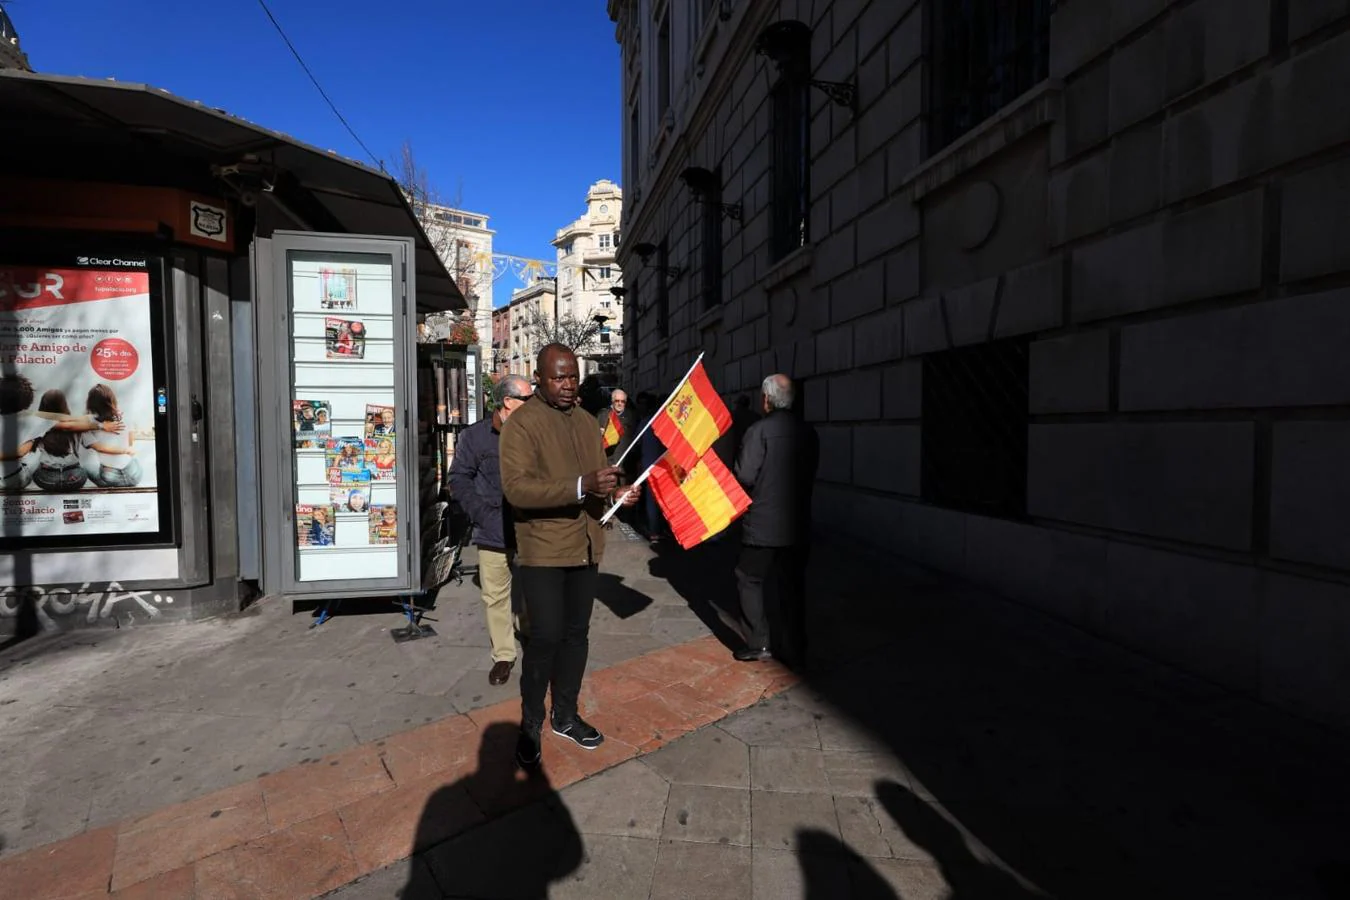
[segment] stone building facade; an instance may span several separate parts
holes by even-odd
[[[584,323],[602,316],[599,333],[581,348],[579,359],[582,376],[597,372],[606,364],[615,364],[622,353],[622,299],[610,290],[620,284],[620,274],[615,259],[622,218],[623,194],[621,187],[604,178],[587,190],[585,214],[558,231],[553,242],[557,254],[558,314]]]
[[[509,303],[493,310],[491,320],[491,354],[487,370],[498,376],[510,373],[512,337],[511,320],[511,307]]]
[[[428,202],[420,216],[429,238],[468,301],[480,347],[481,359],[491,359],[491,335],[495,271],[492,257],[494,232],[488,225],[489,216]]]
[[[4,8],[0,6],[0,69],[18,69],[26,71],[32,70],[27,57],[20,44],[19,37],[12,21]]]
[[[815,510],[820,531],[881,546],[981,584],[1157,658],[1311,718],[1350,728],[1350,359],[1339,339],[1350,334],[1350,146],[1350,4],[1342,0],[776,0],[609,0],[622,52],[626,225],[619,257],[628,291],[625,364],[634,389],[666,390],[700,350],[724,393],[752,392],[769,372],[793,374],[823,443]]]
[[[534,374],[536,354],[549,339],[550,326],[557,318],[557,286],[554,277],[537,277],[531,284],[514,292],[509,303],[507,317],[510,328],[510,350],[506,372],[532,378]]]

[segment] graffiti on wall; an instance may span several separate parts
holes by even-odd
[[[134,619],[137,611],[152,619],[160,615],[162,606],[174,604],[174,596],[147,591],[126,590],[116,581],[99,586],[86,582],[77,589],[58,587],[0,587],[0,619],[19,616],[26,603],[31,603],[42,628],[47,631],[58,630],[58,625],[53,617],[66,617],[86,609],[86,622],[92,623],[113,617],[120,607],[128,611],[129,619]]]

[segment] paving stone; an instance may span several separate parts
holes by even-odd
[[[520,687],[518,681],[519,669],[513,670],[513,677],[505,684],[499,686],[490,684],[488,680],[489,668],[472,669],[464,673],[445,696],[461,711],[468,711],[485,707],[507,700],[520,698]]]
[[[816,729],[816,720],[812,714],[779,697],[764,701],[722,722],[719,727],[751,746],[770,746],[820,749],[820,739]]]
[[[352,880],[360,874],[347,846],[346,835],[336,813],[330,813],[219,853],[197,862],[195,877],[198,900],[265,900],[281,897],[312,897],[328,892]]]
[[[125,823],[117,829],[116,845],[117,849],[111,887],[116,890],[183,866],[265,834],[270,830],[260,785],[255,781],[214,793],[185,804],[176,805],[140,819]]]
[[[864,856],[929,861],[935,860],[930,850],[914,843],[873,796],[839,796],[834,798],[843,842]]]
[[[373,872],[325,896],[325,900],[440,900],[444,896],[425,864],[420,858],[404,860]]]
[[[185,866],[108,895],[116,900],[196,900],[196,889],[195,866]],[[104,896],[101,890],[96,896]]]
[[[753,900],[789,900],[793,898],[847,898],[848,868],[846,860],[840,855],[828,855],[806,858],[791,850],[768,850],[757,847],[752,850]],[[811,875],[808,885],[807,871]]]
[[[490,898],[555,896],[550,893],[550,885],[573,874],[582,866],[585,853],[581,836],[570,813],[555,796],[492,821],[432,849],[425,854],[425,860],[436,882],[460,896]],[[521,848],[530,848],[530,865],[521,865]]]
[[[638,760],[632,760],[574,785],[561,792],[561,796],[584,833],[656,839],[661,835],[663,815],[670,787],[666,781]]]
[[[752,811],[752,843],[755,848],[774,849],[788,849],[795,846],[797,832],[803,829],[817,829],[838,839],[839,829],[832,798],[827,794],[784,793],[755,791],[751,793]]]
[[[0,863],[0,895],[20,900],[57,900],[89,892],[106,890],[113,869],[116,835],[113,829],[107,828],[88,832],[50,848],[41,848],[7,858]],[[60,871],[60,878],[53,876]]]
[[[338,810],[360,872],[378,869],[439,844],[485,821],[483,813],[470,797],[464,786],[442,776],[430,776],[355,802]]]
[[[650,895],[658,850],[658,841],[627,837],[586,835],[583,860],[578,869],[554,883],[547,895],[555,900],[593,900],[598,897],[615,900],[646,900]]]
[[[478,759],[480,747],[480,733],[473,720],[466,716],[457,716],[391,736],[374,743],[395,782],[406,783],[419,780],[429,776],[441,775],[450,780],[472,771]]]
[[[881,896],[877,890],[887,890],[889,896],[898,896],[908,900],[941,900],[964,895],[952,892],[937,865],[907,860],[867,860],[865,865],[857,861],[852,861],[849,866],[849,877],[855,888],[855,894],[861,896]],[[964,896],[996,897],[1023,896],[1003,894],[969,894]],[[856,887],[861,883],[873,886],[860,892]]]
[[[822,755],[822,761],[830,791],[837,796],[872,796],[879,781],[893,781],[905,787],[909,787],[909,773],[892,752],[826,750]]]
[[[311,765],[293,768],[259,779],[269,822],[273,828],[285,828],[291,825],[337,809],[366,797],[392,788],[394,783],[381,761],[379,749],[372,746],[360,746],[336,755],[315,760]]]
[[[674,840],[749,846],[751,842],[751,811],[750,792],[744,789],[694,785],[672,785],[666,806],[662,837],[668,840]]]
[[[820,750],[796,748],[759,746],[751,748],[751,782],[753,790],[817,793],[830,793],[830,784],[826,776],[825,762]]]
[[[752,852],[750,847],[665,840],[660,844],[652,887],[651,900],[722,900],[726,898],[749,898],[752,894]]]
[[[678,785],[693,784],[737,788],[750,788],[749,747],[717,726],[700,729],[642,758],[642,763],[672,783]]]

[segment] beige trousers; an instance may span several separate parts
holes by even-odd
[[[494,662],[513,661],[517,658],[511,599],[512,591],[511,560],[509,552],[489,549],[479,547],[479,578]]]

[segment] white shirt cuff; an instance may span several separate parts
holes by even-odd
[[[578,502],[583,502],[585,495],[582,487],[584,476],[579,476],[577,480],[576,494]]]

